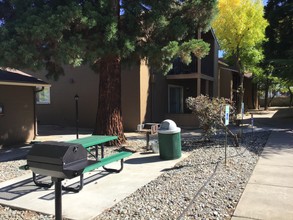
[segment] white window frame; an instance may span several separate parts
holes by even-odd
[[[183,113],[183,101],[184,93],[183,95],[184,89],[184,87],[183,86],[173,85],[169,84],[171,85],[168,85],[168,113],[174,114],[178,114]],[[180,90],[180,112],[176,113],[171,113],[170,108],[170,99],[171,101],[170,94],[170,89],[173,88],[179,88]]]
[[[50,92],[50,87],[44,87],[42,91],[36,93],[36,104],[50,104],[51,102],[51,98],[50,94],[51,90]],[[37,90],[41,89],[42,88],[38,87]]]

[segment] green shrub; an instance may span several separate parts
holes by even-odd
[[[239,146],[237,135],[236,135],[224,124],[225,110],[225,106],[228,105],[230,106],[230,116],[231,120],[235,120],[234,114],[235,116],[235,108],[234,103],[227,99],[221,98],[210,98],[207,96],[201,95],[195,98],[193,97],[188,97],[186,100],[186,104],[189,109],[198,117],[199,123],[200,128],[202,128],[204,132],[205,138],[210,139],[211,136],[215,134],[218,130],[222,130],[227,131],[229,135],[233,137],[236,146]]]

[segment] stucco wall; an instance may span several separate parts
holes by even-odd
[[[33,91],[34,87],[14,86],[10,86],[0,85],[0,102],[4,108],[4,115],[0,116],[0,147],[11,145],[20,144],[28,142],[34,138],[34,118]]]
[[[166,119],[166,114],[168,110],[168,86],[166,78],[163,74],[158,73],[158,74],[153,75],[152,84],[152,108],[151,121],[159,123]]]
[[[225,69],[220,69],[220,78],[219,76],[220,84],[220,95],[218,96],[230,99],[232,99],[232,82],[233,84],[232,77],[232,73],[229,71]]]
[[[199,122],[196,116],[195,115],[190,113],[191,114],[168,114],[167,113],[166,118],[173,120],[176,123],[178,127],[187,128],[192,128],[199,127]]]
[[[243,100],[247,109],[253,109],[258,107],[258,100],[256,84],[255,85],[252,81],[252,78],[244,78],[244,96]]]
[[[75,102],[74,97],[77,93],[79,97],[79,126],[86,128],[94,128],[98,103],[99,81],[99,75],[92,71],[88,66],[84,66],[75,68],[68,66],[64,67],[65,75],[60,77],[57,81],[49,80],[45,77],[45,73],[31,73],[31,74],[51,84],[51,104],[37,104],[37,113],[39,124],[49,124],[67,126],[75,126],[76,121],[75,110]]]
[[[149,69],[145,62],[146,61],[141,61],[140,70],[140,110],[141,108],[140,115],[140,121],[143,122],[151,122],[150,116],[149,112],[151,111],[150,102],[151,91],[150,88],[150,76]]]
[[[219,60],[218,56],[219,46],[215,41],[214,52],[214,61],[213,59],[214,65],[214,81],[210,87],[212,89],[211,92],[212,92],[214,97],[218,97],[219,95],[219,87],[218,89],[219,84],[218,79],[219,81],[219,75],[218,77],[219,71],[218,72],[219,68],[218,58]]]
[[[123,122],[125,131],[134,131],[137,129],[137,125],[142,123],[157,122],[161,122],[163,119],[166,112],[167,100],[167,86],[165,77],[162,74],[158,75],[152,75],[150,72],[148,67],[144,61],[142,60],[140,64],[133,65],[123,68],[122,73],[122,110]]]
[[[122,112],[123,122],[124,128],[126,131],[135,130],[137,126],[137,124],[141,123],[140,115],[140,84],[139,86],[140,78],[139,73],[140,71],[139,64],[135,65],[133,65],[124,67],[121,74],[121,98]]]
[[[61,76],[57,81],[46,79],[45,72],[41,73],[29,73],[51,84],[51,104],[37,104],[37,113],[39,124],[53,124],[67,126],[75,126],[75,103],[74,98],[75,94],[79,94],[79,123],[80,127],[90,128],[94,127],[98,102],[99,80],[99,75],[95,73],[87,66],[75,68],[67,66],[65,68],[65,76]],[[151,89],[149,86],[150,74],[147,66],[142,60],[142,65],[136,64],[123,66],[121,76],[121,92],[121,97],[122,113],[124,129],[127,131],[133,131],[137,128],[137,124],[151,121],[151,102],[150,95]]]

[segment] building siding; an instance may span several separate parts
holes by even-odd
[[[92,71],[88,66],[76,67],[64,66],[65,76],[60,76],[57,81],[46,79],[45,72],[35,73],[29,73],[36,77],[44,80],[51,84],[50,94],[51,98],[50,104],[37,104],[37,110],[38,122],[39,124],[67,126],[75,126],[76,122],[75,100],[74,98],[76,94],[79,96],[78,104],[79,108],[79,126],[86,128],[94,128],[98,103],[99,83],[99,75]]]
[[[20,86],[10,86],[0,85],[0,102],[4,107],[4,115],[0,115],[0,146],[3,147],[10,145],[14,145],[23,143],[31,141],[34,137],[34,87]]]

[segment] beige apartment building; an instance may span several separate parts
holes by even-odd
[[[166,119],[171,119],[175,121],[177,125],[183,128],[195,128],[199,126],[195,115],[191,114],[190,110],[186,108],[185,101],[190,96],[195,97],[201,94],[209,95],[211,97],[225,97],[233,100],[237,95],[236,91],[239,75],[236,71],[223,62],[219,62],[218,55],[219,45],[212,30],[206,33],[202,33],[199,37],[210,44],[210,53],[204,59],[197,59],[193,57],[192,61],[189,65],[185,65],[178,58],[173,64],[173,68],[165,77],[163,74],[152,71],[148,66],[145,60],[138,61],[136,64],[123,68],[121,75],[121,91],[116,91],[121,93],[122,114],[124,127],[124,131],[135,131],[138,124],[155,122],[159,123]],[[22,140],[28,140],[33,138],[36,134],[36,123],[43,125],[76,126],[76,103],[75,96],[78,95],[79,127],[88,128],[94,128],[96,119],[98,100],[99,86],[99,74],[94,73],[88,66],[74,67],[64,66],[65,75],[60,77],[57,81],[49,80],[45,77],[45,73],[29,73],[42,80],[40,80],[25,86],[14,85],[4,86],[0,84],[0,106],[4,104],[5,112],[10,112],[10,108],[14,108],[18,110],[16,114],[21,115],[21,119],[14,118],[6,113],[4,118],[0,113],[0,122],[3,128],[0,128],[2,141],[6,138],[8,129],[10,137],[23,136]],[[252,96],[250,92],[255,89],[253,84],[251,84],[251,79],[246,77],[245,86],[245,102],[252,106],[251,101]],[[15,125],[15,128],[7,128],[8,123]],[[44,81],[46,81],[52,86],[50,87]],[[10,107],[6,103],[13,103]],[[37,93],[38,99],[34,101]],[[15,105],[20,104],[21,108]]]
[[[138,124],[150,122],[160,122],[167,118],[175,121],[179,127],[196,127],[198,123],[196,119],[185,106],[185,99],[190,96],[196,96],[200,94],[207,94],[210,96],[217,96],[218,86],[217,76],[218,68],[218,44],[213,31],[209,31],[198,36],[210,44],[210,54],[201,60],[194,57],[190,65],[185,65],[177,59],[173,64],[173,69],[166,77],[160,73],[155,73],[150,70],[146,62],[142,60],[131,66],[123,67],[121,78],[121,92],[122,102],[122,113],[124,128],[127,131],[135,131]],[[75,126],[75,95],[79,95],[79,123],[80,127],[93,128],[95,123],[98,100],[99,82],[99,75],[93,72],[89,67],[85,66],[75,68],[67,66],[65,68],[65,75],[60,77],[59,81],[47,80],[44,73],[31,73],[37,77],[46,80],[51,84],[50,90],[43,91],[50,94],[50,100],[44,103],[37,104],[37,110],[38,122],[41,124],[55,124],[65,126]]]

